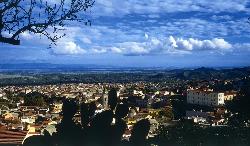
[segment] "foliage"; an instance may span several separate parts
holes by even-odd
[[[27,106],[44,106],[45,104],[44,98],[46,97],[46,96],[38,92],[33,92],[26,94],[26,96],[24,98],[24,105]]]
[[[112,88],[108,93],[108,104],[111,110],[113,111],[115,108],[117,104],[118,100],[117,93],[116,89]]]
[[[233,99],[233,101],[227,103],[227,108],[234,113],[238,113],[238,115],[234,115],[231,120],[232,120],[231,122],[243,123],[245,121],[250,120],[250,112],[249,114],[250,108],[250,79],[248,78],[244,80],[243,79],[243,84],[239,93],[237,97]],[[237,118],[234,117],[238,116],[237,117]],[[239,121],[234,121],[237,120]]]
[[[154,142],[160,146],[170,145],[173,146],[193,146],[197,145],[204,146],[219,146],[223,145],[232,146],[239,145],[244,146],[248,146],[250,143],[250,128],[232,127],[201,127],[198,125],[193,125],[193,124],[189,122],[184,122],[182,121],[177,124],[173,126],[163,127],[162,127],[158,130],[159,134],[155,137]]]
[[[173,109],[174,119],[179,119],[185,116],[187,107],[187,105],[184,99],[183,100],[184,96],[176,96],[178,97],[182,97],[182,99],[175,98],[177,97],[175,96],[176,97],[171,100],[171,104]]]
[[[158,112],[160,113],[158,113],[160,118],[164,117],[165,118],[173,119],[174,117],[174,116],[173,112],[172,107],[167,107],[163,108],[163,109]]]

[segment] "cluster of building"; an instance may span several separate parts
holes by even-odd
[[[198,110],[193,109],[191,110],[187,110],[186,113],[186,118],[189,119],[193,120],[193,122],[205,125],[219,126],[223,126],[227,125],[228,121],[228,117],[231,114],[224,106],[226,102],[231,101],[237,96],[237,92],[235,91],[215,92],[211,89],[209,90],[188,90],[187,93],[187,103],[193,105],[205,107],[206,108],[203,108],[199,107]]]
[[[159,86],[158,84],[150,83],[139,82],[135,83],[128,83],[124,84],[120,83],[108,84],[109,83],[91,84],[82,84],[84,83],[74,84],[48,85],[34,86],[6,86],[0,88],[0,145],[1,143],[1,135],[5,140],[5,144],[7,139],[11,140],[15,142],[22,143],[20,139],[24,139],[32,135],[37,135],[42,134],[44,129],[52,133],[56,131],[55,125],[61,122],[62,117],[60,113],[62,110],[62,98],[58,98],[56,97],[73,98],[80,102],[95,102],[97,106],[97,110],[96,113],[103,111],[108,107],[108,90],[112,87],[117,88],[117,95],[120,100],[126,100],[129,104],[129,112],[128,116],[125,120],[127,121],[127,129],[124,135],[125,140],[131,135],[131,130],[134,124],[138,121],[146,118],[150,120],[151,126],[149,136],[154,136],[159,125],[164,124],[171,124],[173,119],[172,117],[162,116],[160,113],[173,108],[171,104],[172,98],[168,98],[174,95],[179,95],[186,99],[187,104],[213,107],[213,112],[209,111],[203,111],[187,110],[185,118],[190,119],[197,123],[210,124],[211,117],[214,117],[212,123],[218,125],[225,122],[223,115],[228,111],[223,107],[225,101],[232,100],[238,93],[233,91],[221,92],[216,92],[212,90],[190,89],[183,90],[178,88],[182,85],[173,85],[173,87]],[[25,95],[33,92],[38,92],[51,98],[56,98],[58,99],[42,107],[34,106],[25,106],[24,101]],[[21,137],[11,137],[16,132],[18,136],[18,132],[22,132]],[[80,121],[80,113],[78,112],[75,117],[76,121]],[[8,130],[12,132],[12,133],[8,139]],[[14,100],[18,96],[18,101]],[[164,120],[169,118],[169,121]]]
[[[138,121],[142,119],[149,118],[151,125],[150,136],[153,136],[159,124],[155,118],[155,116],[166,104],[167,98],[171,93],[170,91],[152,92],[145,93],[143,90],[144,83],[130,84],[81,84],[68,84],[54,85],[32,86],[23,86],[25,87],[12,86],[0,87],[0,123],[1,131],[5,131],[18,132],[22,131],[27,134],[22,138],[24,139],[32,135],[37,135],[42,134],[44,129],[52,133],[56,131],[55,125],[57,125],[62,119],[61,113],[63,104],[63,99],[68,98],[74,99],[80,103],[83,102],[95,102],[97,107],[96,114],[108,108],[108,92],[111,87],[117,88],[117,95],[120,100],[128,100],[131,106],[128,116],[126,119],[128,128],[124,134],[124,138],[130,137],[132,126]],[[50,98],[54,98],[53,102],[42,106],[28,106],[24,105],[25,96],[30,93],[33,93],[38,92]],[[76,122],[80,122],[80,113],[78,112],[75,116]],[[157,109],[152,108],[152,105],[157,103],[161,106]],[[20,136],[17,140],[9,139],[20,142]],[[137,88],[132,88],[135,84]],[[0,144],[1,142],[1,133],[0,135]],[[6,140],[6,133],[5,138]]]

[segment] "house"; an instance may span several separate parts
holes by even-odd
[[[191,120],[195,123],[207,123],[207,122],[211,115],[209,114],[211,113],[200,111],[196,111],[192,110],[194,111],[186,111],[186,117],[184,118]]]
[[[38,126],[30,125],[28,124],[26,128],[27,131],[28,129],[28,131],[23,141],[24,143],[25,139],[27,139],[29,137],[36,135],[41,135],[41,133],[42,132],[38,131],[37,132]]]
[[[63,103],[61,102],[57,102],[53,103],[51,106],[50,104],[51,112],[54,113],[60,113],[62,110]]]
[[[9,108],[8,107],[4,105],[0,105],[0,115],[4,114],[5,113],[9,112]]]
[[[133,95],[144,96],[145,96],[143,92],[144,91],[138,90],[133,90]]]
[[[29,123],[30,124],[35,123],[35,117],[33,116],[22,116],[21,118],[21,122],[24,123]]]
[[[3,113],[2,118],[5,120],[9,120],[10,121],[15,119],[19,119],[18,118],[19,115],[16,113],[8,112],[4,114]]]
[[[23,130],[19,129],[8,129],[8,127],[1,125],[0,126],[0,145],[21,145],[23,142],[28,132],[28,131]]]
[[[187,103],[192,104],[207,106],[213,106],[211,107],[222,105],[224,105],[224,93],[220,93],[212,91],[193,90],[188,90],[187,93]]]
[[[226,91],[224,94],[224,100],[226,101],[230,101],[234,99],[234,98],[237,94],[237,92],[233,91]]]
[[[150,128],[148,137],[149,136],[150,137],[154,137],[156,134],[157,136],[156,131],[159,127],[159,124],[157,120],[155,119],[148,119],[150,123]]]

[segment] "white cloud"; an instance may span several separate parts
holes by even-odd
[[[52,47],[53,53],[57,54],[58,55],[78,55],[86,53],[86,50],[83,49],[78,45],[74,42],[72,41],[62,41],[58,42],[56,46]]]
[[[211,1],[205,0],[187,0],[183,1],[169,0],[142,0],[144,1],[138,0],[108,0],[110,1],[104,0],[97,0],[93,9],[93,14],[97,16],[112,16],[119,17],[123,15],[135,13],[140,14],[150,14],[154,17],[157,15],[152,15],[152,14],[163,13],[187,12],[197,11],[202,12],[210,12],[214,13],[223,12],[235,12],[248,11],[247,5],[248,1],[249,0],[215,0]]]
[[[111,49],[111,52],[120,54],[124,51],[123,50],[122,48],[115,47],[111,47],[110,51]]]
[[[92,43],[91,39],[88,38],[88,37],[84,37],[81,39],[83,43],[90,44]]]
[[[230,20],[233,18],[231,16],[227,15],[213,15],[212,17],[211,15],[211,19],[216,21],[221,20]]]
[[[27,31],[26,31],[22,33],[21,34],[20,36],[25,39],[28,40],[32,39],[34,35],[31,34]]]
[[[243,44],[238,43],[234,45],[235,51],[235,52],[240,53],[245,53],[250,51],[250,43],[241,43]]]
[[[156,14],[149,14],[148,17],[151,18],[160,18],[160,16]]]
[[[62,55],[68,55],[91,54],[110,53],[126,55],[154,55],[173,54],[177,55],[182,54],[189,54],[196,53],[200,51],[204,51],[222,54],[234,51],[235,46],[222,38],[215,37],[211,39],[201,39],[202,37],[194,36],[196,37],[186,37],[189,35],[177,35],[179,36],[183,36],[183,38],[179,37],[175,37],[166,33],[164,36],[163,32],[170,32],[165,29],[161,27],[157,29],[163,31],[159,33],[153,29],[150,31],[146,31],[138,30],[138,32],[134,32],[134,29],[128,30],[124,30],[117,28],[113,28],[105,26],[96,26],[91,28],[82,29],[79,27],[70,27],[66,28],[66,36],[58,41],[56,46],[51,47],[53,54]],[[193,24],[195,27],[196,21],[192,21]],[[205,22],[196,20],[202,24]],[[31,36],[27,34],[23,34],[29,37]],[[39,40],[36,41],[39,42]]]
[[[150,50],[144,46],[146,46],[146,43],[144,42],[124,42],[122,43],[114,44],[117,46],[115,47],[111,47],[111,49],[109,49],[111,52],[120,54],[129,55],[141,55],[148,54]]]
[[[197,19],[179,19],[181,20],[176,20],[166,23],[165,26],[147,26],[142,29],[127,25],[128,28],[124,29],[102,25],[98,25],[86,28],[82,28],[79,26],[66,27],[66,36],[57,42],[57,46],[53,46],[52,50],[54,54],[70,55],[89,54],[111,53],[127,55],[143,55],[180,54],[191,54],[200,51],[205,51],[223,54],[223,52],[227,52],[233,51],[237,48],[239,48],[223,39],[216,36],[221,36],[224,38],[229,38],[217,32],[222,30],[223,26],[216,24],[218,23],[209,22],[205,20]],[[37,39],[34,39],[33,43],[41,44],[41,40]],[[237,26],[232,23],[231,28],[236,30]],[[32,37],[27,34],[22,34],[27,37]],[[242,24],[239,19],[237,24]],[[172,36],[183,36],[181,37],[174,37]],[[246,25],[238,25],[242,27]],[[210,35],[206,35],[208,31]],[[207,38],[213,38],[211,39],[205,39]]]
[[[205,50],[219,50],[223,51],[228,50],[232,48],[232,45],[224,40],[224,39],[219,38],[215,38],[211,40],[200,40],[192,38],[186,39],[179,38],[175,39],[174,37],[170,36],[169,38],[169,42],[170,42],[172,47],[179,50],[193,51],[200,50],[200,51]]]
[[[170,54],[189,54],[194,53],[198,51],[202,51],[217,52],[221,53],[225,52],[232,51],[233,47],[230,43],[221,38],[216,38],[209,40],[202,40],[191,38],[185,39],[179,38],[175,38],[172,36],[167,37],[169,38],[163,38],[149,37],[146,33],[145,37],[145,41],[141,42],[127,42],[119,43],[115,44],[115,47],[111,47],[110,51],[114,53],[122,54],[127,55],[149,55]]]
[[[125,42],[121,44],[122,46],[129,49],[128,51],[130,51],[127,53],[136,54],[145,54],[149,53],[149,50],[146,48],[144,43],[132,42]]]
[[[91,50],[92,53],[97,54],[107,53],[107,50],[104,48],[102,48],[98,47],[100,48],[95,48]]]
[[[149,37],[147,33],[144,34],[144,35],[147,40]]]

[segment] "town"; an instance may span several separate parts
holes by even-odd
[[[0,146],[250,146],[250,18],[250,0],[0,0]]]
[[[94,115],[96,115],[110,109],[109,103],[109,99],[112,94],[115,94],[119,104],[126,104],[128,107],[128,114],[123,118],[126,124],[126,129],[122,136],[122,140],[129,140],[134,124],[143,119],[148,119],[150,123],[150,129],[148,135],[148,139],[154,139],[159,137],[159,130],[163,127],[168,127],[175,126],[184,121],[187,121],[201,127],[219,127],[238,126],[249,127],[250,122],[249,119],[242,122],[237,118],[239,111],[235,110],[240,97],[247,96],[247,91],[243,91],[244,89],[249,90],[249,75],[242,78],[233,79],[187,80],[166,81],[159,82],[141,81],[122,83],[107,83],[103,82],[97,83],[69,83],[42,85],[4,86],[0,87],[0,144],[6,144],[21,145],[29,137],[36,135],[43,135],[45,130],[51,135],[57,132],[56,125],[60,124],[63,117],[62,113],[64,100],[71,100],[75,102],[78,107],[73,119],[77,123],[81,124],[81,112],[80,107],[82,103],[94,104],[96,110]],[[239,121],[235,122],[235,117]]]

